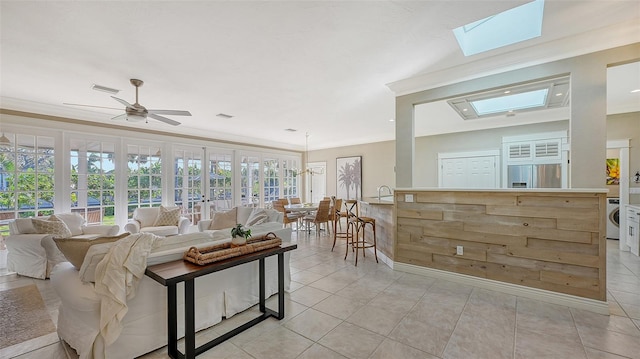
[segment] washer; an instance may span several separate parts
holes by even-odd
[[[619,239],[619,198],[607,198],[607,239]]]

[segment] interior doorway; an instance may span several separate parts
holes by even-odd
[[[307,166],[307,173],[305,186],[306,190],[306,202],[319,203],[326,195],[326,162],[310,162]]]

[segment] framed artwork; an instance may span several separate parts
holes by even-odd
[[[618,185],[620,178],[620,167],[618,158],[613,158],[609,159],[606,159],[606,185]]]
[[[362,156],[354,156],[350,157],[336,158],[336,166],[337,184],[336,188],[337,192],[337,198],[346,199],[362,199]]]

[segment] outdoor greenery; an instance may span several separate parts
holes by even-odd
[[[54,162],[53,149],[41,149],[37,155],[32,151],[28,152],[21,148],[18,153],[7,151],[0,152],[0,178],[2,182],[0,186],[0,211],[13,211],[14,209],[25,210],[24,217],[33,216],[38,208],[42,207],[46,209],[45,213],[37,212],[41,214],[48,214],[52,208],[54,197]]]
[[[54,172],[64,171],[55,165],[53,148],[15,146],[0,146],[0,224],[0,233],[8,234],[7,220],[18,217],[29,217],[53,214],[55,200],[54,195],[56,186]],[[72,211],[80,213],[92,224],[96,223],[115,224],[116,188],[116,157],[112,150],[83,151],[79,148],[87,143],[82,142],[67,154],[71,160],[69,171],[69,193]],[[163,179],[161,157],[134,153],[127,156],[127,200],[129,215],[139,206],[156,206],[162,202]],[[295,171],[288,170],[281,182],[279,171],[281,159],[269,159],[262,162],[259,157],[252,157],[249,162],[243,162],[240,169],[243,203],[250,203],[259,198],[259,194],[264,188],[265,198],[278,197],[281,183],[285,186],[284,193],[297,192],[297,176]],[[202,175],[201,162],[177,159],[175,165],[175,195],[174,202],[188,210],[197,202],[201,201]],[[232,155],[221,155],[211,162],[211,172],[209,176],[210,199],[233,203]],[[281,167],[290,167],[289,161]],[[264,181],[260,182],[261,169]]]

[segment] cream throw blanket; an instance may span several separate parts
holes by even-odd
[[[136,233],[128,236],[118,241],[109,251],[101,262],[96,266],[95,277],[95,289],[101,299],[100,330],[94,342],[93,349],[93,357],[97,359],[105,358],[105,348],[118,338],[122,330],[122,321],[128,310],[127,301],[133,298],[139,281],[145,273],[147,260],[157,236],[149,233]]]

